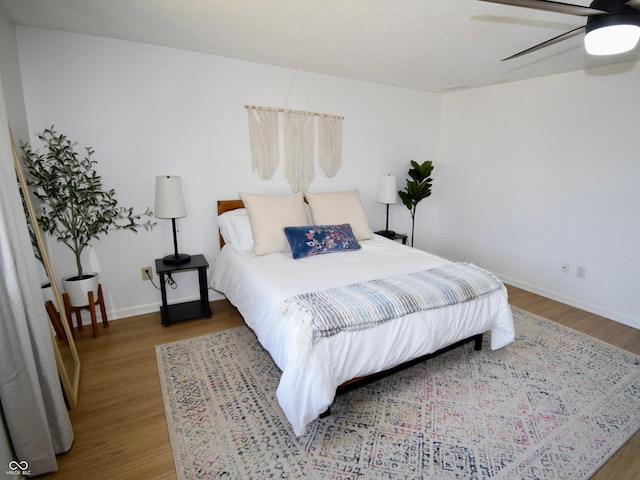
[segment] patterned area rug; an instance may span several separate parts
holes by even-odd
[[[640,428],[640,357],[537,316],[514,308],[517,338],[514,343],[498,351],[490,351],[487,337],[482,351],[474,351],[471,343],[335,399],[330,417],[312,422],[304,436],[296,438],[277,403],[275,393],[280,372],[246,326],[156,347],[162,389],[178,479],[211,478],[423,479],[587,479]]]

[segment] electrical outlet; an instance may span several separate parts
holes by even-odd
[[[561,264],[561,269],[560,269],[562,273],[568,273],[570,267],[569,263],[564,262],[564,263]]]
[[[586,277],[586,267],[584,266],[577,266],[576,271],[576,277],[583,279]]]
[[[152,267],[151,266],[147,266],[145,267],[141,267],[141,276],[143,281],[147,281],[151,279],[153,275]]]

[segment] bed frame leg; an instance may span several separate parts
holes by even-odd
[[[474,336],[474,348],[476,351],[480,351],[482,348],[483,338],[483,334],[479,334]]]

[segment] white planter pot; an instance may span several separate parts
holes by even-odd
[[[77,276],[64,277],[62,281],[64,291],[68,294],[71,306],[76,307],[81,307],[89,305],[88,293],[93,290],[93,295],[94,301],[97,301],[98,295],[99,278],[97,273],[89,273],[84,276],[88,278],[77,279]]]

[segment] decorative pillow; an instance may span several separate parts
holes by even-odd
[[[228,211],[218,216],[217,221],[220,231],[225,243],[241,253],[250,253],[253,248],[253,239],[248,216],[246,209],[245,208]]]
[[[349,223],[357,240],[363,240],[371,238],[371,231],[363,208],[358,189],[347,191],[323,193],[306,193],[305,195],[310,208],[314,224],[333,225]]]
[[[279,251],[289,251],[289,246],[283,231],[284,226],[307,225],[307,215],[304,204],[304,199],[302,193],[277,195],[240,193],[241,198],[247,211],[253,238],[253,254],[258,255],[263,255]]]
[[[356,250],[361,248],[353,233],[349,224],[344,224],[340,225],[331,225],[299,226],[285,227],[284,232],[290,246],[294,259],[303,258],[309,256],[348,250]]]

